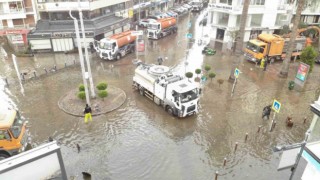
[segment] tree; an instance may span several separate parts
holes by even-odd
[[[315,60],[318,55],[318,54],[315,49],[311,46],[309,46],[304,49],[303,50],[300,56],[301,61],[309,65],[310,67],[309,73],[310,71],[311,73],[315,62]]]
[[[211,66],[209,65],[205,65],[205,68],[206,72],[210,71],[211,70]]]
[[[304,7],[305,0],[299,0],[297,8],[296,13],[293,24],[292,32],[290,35],[290,40],[288,46],[288,50],[286,54],[285,60],[283,62],[281,70],[279,74],[282,77],[287,77],[288,75],[289,68],[289,64],[291,59],[292,53],[294,49],[294,43],[295,39],[297,36],[298,31],[298,26],[300,21],[301,13]]]
[[[107,89],[107,83],[105,82],[101,82],[95,87],[99,90],[103,90]]]
[[[240,17],[240,26],[238,35],[236,39],[236,55],[240,56],[242,58],[244,57],[239,55],[243,54],[242,53],[244,37],[245,33],[245,29],[248,13],[249,6],[250,4],[250,0],[244,0],[243,8],[242,10],[242,14]],[[238,65],[240,61],[240,59],[238,58],[234,58],[233,62],[233,66],[231,70],[230,77],[229,75],[229,80],[233,80],[232,81],[235,79],[234,75],[234,71],[235,69]]]
[[[209,78],[211,79],[211,82],[214,77],[215,79],[216,74],[214,72],[210,72],[209,74]]]
[[[188,72],[184,75],[189,79],[193,77],[193,73],[192,72]]]
[[[198,78],[199,74],[201,74],[201,69],[196,69],[195,72],[197,75]]]
[[[98,95],[101,99],[102,97],[104,101],[104,98],[108,96],[108,92],[105,90],[99,90]]]
[[[218,79],[217,81],[219,85],[219,88],[221,84],[222,85],[224,81],[223,79]]]

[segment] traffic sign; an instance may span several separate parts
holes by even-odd
[[[235,68],[234,75],[237,79],[239,77],[240,71],[238,68]]]
[[[192,24],[190,21],[188,24],[188,28],[191,28]]]
[[[187,33],[186,35],[188,39],[192,39],[192,34],[191,33]]]
[[[143,31],[131,31],[131,35],[134,36],[136,36],[143,35]]]
[[[274,100],[272,105],[272,109],[276,112],[279,113],[281,107],[281,103],[275,99]]]

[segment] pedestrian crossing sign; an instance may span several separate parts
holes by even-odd
[[[281,103],[275,99],[274,100],[272,105],[272,109],[276,112],[279,113],[281,107]]]
[[[237,79],[239,77],[240,71],[238,68],[235,68],[234,75]]]

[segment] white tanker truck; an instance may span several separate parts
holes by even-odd
[[[199,96],[201,92],[201,90],[196,84],[189,81],[184,77],[179,75],[173,75],[168,67],[160,65],[148,65],[140,63],[135,70],[135,74],[133,78],[133,85],[135,89],[139,91],[140,95],[145,96],[149,98],[158,105],[163,107],[170,115],[181,117],[185,117],[197,113],[198,111]]]

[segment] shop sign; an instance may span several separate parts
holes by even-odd
[[[298,65],[298,70],[296,76],[296,78],[304,82],[306,79],[306,77],[308,73],[310,66],[304,63],[300,63],[299,67]]]
[[[24,43],[23,38],[21,34],[15,34],[13,35],[14,34],[10,35],[11,41],[13,44],[17,44]]]

